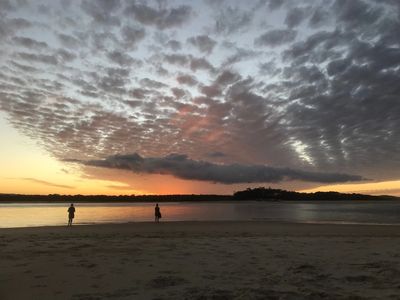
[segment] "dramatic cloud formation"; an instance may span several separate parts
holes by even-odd
[[[159,168],[155,172],[164,172],[181,178],[206,179],[221,183],[277,181],[287,179],[326,182],[356,180],[361,178],[341,174],[355,174],[379,180],[398,179],[400,175],[400,6],[397,1],[351,0],[316,0],[294,1],[278,0],[252,1],[126,1],[122,0],[66,1],[0,1],[0,111],[21,134],[31,137],[56,159],[72,158],[110,167],[120,153],[141,153],[144,162],[139,171],[153,173],[148,170],[150,162],[175,162],[167,171]],[[186,153],[180,161],[170,153]],[[192,167],[201,167],[198,175]]]
[[[353,175],[332,173],[327,173],[309,172],[285,168],[276,168],[260,165],[250,165],[232,164],[228,165],[216,164],[204,161],[198,161],[190,159],[185,155],[171,154],[165,157],[153,157],[145,158],[136,153],[131,155],[115,155],[102,160],[98,160],[82,161],[73,159],[65,161],[80,163],[91,166],[128,170],[138,173],[160,174],[171,175],[182,179],[206,181],[225,184],[244,183],[278,182],[284,180],[292,180],[309,181],[325,183],[356,181],[362,180],[362,177]]]

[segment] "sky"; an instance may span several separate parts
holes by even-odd
[[[266,186],[302,191],[334,191],[400,195],[400,2],[396,0],[328,0],[180,1],[66,0],[54,1],[0,0],[0,193],[50,194],[175,194],[180,193],[227,194],[250,187]]]

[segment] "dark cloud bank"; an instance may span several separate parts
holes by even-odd
[[[273,183],[285,180],[295,180],[325,183],[332,183],[364,180],[361,176],[345,174],[333,173],[310,172],[286,168],[275,168],[262,165],[253,165],[231,164],[227,165],[211,163],[206,161],[197,161],[189,158],[185,155],[173,154],[163,157],[151,157],[145,158],[136,153],[131,155],[115,155],[102,160],[92,160],[86,161],[71,159],[64,161],[80,163],[89,166],[127,170],[137,173],[158,174],[171,175],[181,179],[205,181],[224,184],[247,183],[262,183],[269,182]]]

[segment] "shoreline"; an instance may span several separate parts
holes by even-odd
[[[400,224],[355,224],[337,223],[295,222],[273,221],[256,220],[252,221],[227,221],[167,221],[156,223],[152,221],[136,222],[114,223],[90,224],[74,224],[71,228],[65,225],[22,227],[0,228],[0,234],[26,234],[67,233],[115,232],[134,233],[141,233],[162,232],[166,234],[170,234],[183,233],[188,234],[192,233],[215,234],[219,233],[232,234],[246,234],[249,236],[274,236],[278,235],[293,236],[361,236],[378,237],[387,236],[400,237]]]

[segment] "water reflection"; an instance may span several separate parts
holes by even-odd
[[[241,202],[169,203],[160,203],[162,215],[162,221],[178,221],[193,220],[197,221],[216,220],[258,220],[304,222],[351,223],[387,223],[400,224],[400,202],[392,201],[380,201],[322,202],[268,202],[246,201]],[[87,224],[154,221],[154,203],[115,203],[111,204],[95,203],[76,203],[76,213],[74,224]],[[68,220],[68,203],[57,204],[40,203],[36,204],[0,204],[0,227],[20,227],[66,225]]]

